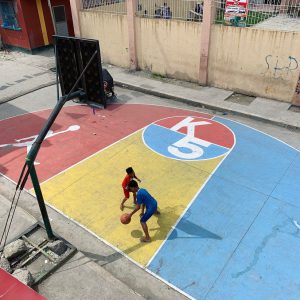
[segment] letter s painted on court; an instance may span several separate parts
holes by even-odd
[[[191,117],[188,117],[183,120],[171,128],[171,130],[176,131],[184,127],[187,127],[187,135],[183,138],[168,147],[168,151],[175,156],[179,158],[188,159],[194,159],[198,158],[202,156],[204,152],[202,147],[207,147],[211,145],[211,143],[195,137],[195,127],[200,126],[209,125],[210,123],[206,121],[192,122],[195,119]],[[188,151],[181,151],[185,149]]]
[[[196,160],[198,161],[217,158],[225,154],[233,147],[235,139],[232,131],[222,124],[206,117],[198,116],[175,116],[159,120],[151,124],[144,129],[143,136],[144,143],[152,150],[158,154],[168,158],[187,161]]]

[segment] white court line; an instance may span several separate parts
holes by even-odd
[[[139,266],[145,270],[150,274],[162,281],[184,295],[191,299],[195,299],[187,294],[185,292],[174,286],[151,271],[147,269],[149,265],[153,260],[163,245],[167,240],[171,233],[172,233],[173,229],[171,229],[165,240],[153,256],[145,267],[141,265],[132,259],[120,250],[106,241],[101,238],[81,224],[66,215],[54,207],[47,203],[47,205],[54,209],[56,211],[60,213],[67,218],[71,220],[79,226],[83,228],[94,236],[98,239],[126,257],[135,264]],[[182,218],[186,212],[195,200],[210,179],[225,159],[229,155],[233,148],[234,148],[235,144],[234,144],[230,151],[226,154],[222,160],[211,174],[192,200],[188,207],[185,210],[181,216],[173,227],[175,228]],[[299,152],[299,150],[283,141],[279,140],[279,139],[252,127],[231,119],[218,116],[212,116],[212,119],[218,118],[230,121],[249,128],[258,132],[262,134],[270,137],[292,148]],[[173,108],[191,112],[195,113],[195,110],[165,105],[156,105],[148,104],[130,103],[124,104],[120,103],[115,105],[144,105],[169,108]],[[60,174],[69,169],[69,168],[53,176],[52,178]],[[131,134],[133,134],[145,128],[145,127],[138,130]],[[31,112],[27,112],[23,115],[33,113]],[[210,115],[206,113],[196,112],[202,114]],[[105,149],[109,147],[109,146],[99,151],[100,152]],[[15,182],[9,178],[8,178],[10,181]],[[123,138],[124,139],[130,136],[130,135]],[[7,178],[4,174],[3,177]],[[226,125],[222,124],[223,125],[227,127]],[[49,179],[44,182],[50,180]],[[149,126],[150,124],[146,125]]]
[[[163,282],[177,291],[190,299],[194,300],[196,299],[192,297],[184,292],[177,287],[168,282],[151,271],[146,268],[146,266],[141,265],[141,264],[134,260],[121,250],[116,247],[104,239],[99,236],[95,233],[74,219],[65,214],[54,206],[45,201],[47,205],[48,206],[52,208],[53,210],[62,215],[67,219],[71,221],[88,232],[96,238],[113,249],[117,252],[121,254],[128,259],[133,263],[142,269],[143,269],[148,273]],[[31,192],[26,190],[27,193],[36,198],[35,194],[31,193]]]
[[[7,120],[21,116],[23,116],[29,114],[35,114],[39,112],[43,112],[48,110],[52,111],[53,110],[55,106],[53,107],[47,108],[39,110],[26,112],[20,114],[5,118],[0,120],[0,122],[3,121]],[[76,106],[89,106],[87,105],[78,103],[74,103],[74,105],[64,106],[62,109],[64,108]],[[4,102],[7,103],[9,102]]]
[[[108,149],[118,143],[143,130],[149,126],[150,125],[154,123],[153,121],[145,126],[144,126],[130,134],[107,146],[88,156],[82,160],[67,168],[54,175],[41,183],[41,185],[56,177],[74,167],[97,155],[102,152]],[[178,117],[187,117],[185,116],[172,116],[167,118]],[[154,122],[157,122],[166,118],[161,119]],[[156,153],[156,152],[147,146],[152,151]],[[227,128],[226,126],[222,124],[224,126]],[[233,135],[235,134],[231,131],[233,134]],[[144,140],[144,138],[143,141],[145,144]],[[200,117],[198,116],[197,116],[198,118]],[[161,155],[158,153],[157,153],[157,154]],[[143,134],[142,137],[143,138]]]
[[[273,136],[269,134],[265,133],[260,130],[250,126],[242,123],[238,121],[233,120],[228,117],[228,118],[223,117],[216,115],[210,115],[209,113],[203,112],[199,112],[188,108],[184,108],[177,106],[173,106],[172,104],[166,105],[158,104],[138,103],[120,103],[118,104],[109,104],[112,105],[120,106],[123,105],[140,105],[158,107],[170,108],[187,111],[190,111],[194,113],[196,112],[197,113],[205,115],[210,116],[213,118],[218,118],[230,121],[249,128],[261,133],[274,139],[300,152],[300,150]],[[0,120],[0,122],[8,119],[24,115],[43,111],[47,110],[51,110],[51,108],[41,110],[37,111],[28,112],[18,115],[10,117]],[[89,107],[90,106],[80,103],[79,104],[75,104],[71,106],[62,107],[65,108],[75,106],[85,106]]]
[[[295,220],[293,220],[293,224],[299,229],[300,229],[300,224]]]
[[[226,154],[221,154],[221,155],[210,158],[198,160],[199,159],[183,159],[172,157],[173,158],[164,155],[152,149],[145,141],[144,136],[144,131],[142,137],[144,145],[149,149],[158,155],[159,155],[166,158],[181,161],[186,161],[184,162],[191,161],[206,161],[212,159],[221,157],[225,155]],[[228,150],[226,153],[230,152],[230,150],[234,147],[236,139],[234,132],[228,127],[225,125],[219,122],[214,120],[214,121],[222,126],[226,127],[232,134],[234,138],[234,143],[232,147],[230,148],[225,147],[215,144],[211,143],[212,145],[216,145],[220,147],[224,148]],[[154,122],[158,122],[162,120],[171,118],[176,117],[186,117],[184,116],[172,116],[174,117],[169,117],[161,119]],[[167,128],[166,127],[153,123],[150,124],[144,127],[145,130],[147,126],[153,125],[158,126],[163,128]],[[176,132],[179,134],[183,136],[186,136],[186,134],[180,132]],[[213,120],[214,117],[210,118],[212,119],[207,119],[208,120]],[[198,118],[200,117],[191,116],[191,117]],[[207,118],[202,117],[201,118],[205,119]]]
[[[231,152],[234,148],[236,144],[236,139],[234,139],[234,143],[231,149],[225,154],[223,159],[221,160],[212,173],[211,173],[203,184],[197,192],[189,204],[178,219],[177,220],[175,224],[174,224],[169,232],[166,237],[164,241],[157,250],[147,264],[146,267],[148,267],[154,259],[157,254],[167,241],[169,237],[172,233],[178,224],[184,216],[188,210],[197,198],[206,185],[210,179],[218,169],[223,162]]]
[[[233,120],[224,118],[225,117],[216,116],[214,117],[226,120],[230,120],[229,121],[240,125],[251,129],[260,133],[264,135],[274,139],[284,144],[297,151],[298,152],[300,152],[300,150],[292,146],[281,140],[280,139],[273,136],[267,133],[265,133],[258,129],[254,128],[249,125],[244,124],[238,121]]]
[[[46,180],[40,183],[41,186],[44,182],[48,182],[51,178],[52,179],[68,170],[73,167],[96,155],[102,151],[103,151],[126,138],[131,136],[139,131],[144,129],[152,123],[149,124],[139,129],[127,136],[126,136],[110,145],[102,149],[91,155],[71,166],[54,175]],[[144,104],[140,104],[131,103],[127,104],[111,104],[116,106],[125,105],[145,105],[149,106],[169,108],[171,109],[172,107],[160,105]],[[46,111],[51,109],[47,108],[47,109],[31,112],[29,112],[19,115],[0,120],[0,122],[6,120],[13,118],[16,118],[24,115],[29,114]],[[76,104],[71,106],[65,107],[63,108],[66,108],[74,106],[78,106],[89,107],[88,105],[78,104]],[[210,116],[210,115],[206,113],[197,112],[195,113],[203,114],[209,116]],[[184,110],[186,109],[177,108],[176,109]],[[0,172],[0,174],[4,176],[4,174]],[[193,110],[186,110],[188,112]],[[205,118],[202,116],[198,116],[196,117],[201,117]],[[166,118],[172,118],[173,116],[169,117]],[[180,117],[184,117],[182,116],[177,116]],[[211,118],[215,117],[211,116]],[[14,182],[13,180],[10,181]],[[155,121],[156,122],[160,120]]]
[[[65,169],[54,175],[41,183],[41,185],[56,177],[74,167],[97,155],[103,151],[108,149],[109,148],[113,146],[119,142],[124,140],[135,134],[144,129],[144,127],[143,127],[139,129],[130,134],[115,142],[109,145],[104,148],[101,149],[80,161]]]
[[[146,266],[147,268],[155,258],[158,253],[167,241],[169,237],[172,233],[187,211],[191,206],[197,198],[210,179],[220,166],[230,153],[233,149],[236,143],[236,138],[233,146],[228,153],[227,152],[222,160],[215,169],[209,176],[203,185],[196,194],[179,218],[175,224],[169,232],[165,240],[157,250]],[[292,146],[282,141],[277,138],[270,135],[261,131],[236,121],[224,118],[217,116],[216,116],[211,119],[218,118],[230,121],[249,128],[258,132],[262,134],[270,137],[290,147],[299,152],[300,152],[299,150]],[[300,229],[300,225],[297,221],[293,220],[294,225],[299,229]],[[223,125],[227,127],[227,126],[223,124]]]

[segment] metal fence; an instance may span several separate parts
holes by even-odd
[[[202,21],[203,13],[203,1],[185,0],[138,0],[137,3],[136,15],[140,17],[151,18],[174,19],[180,19],[190,21]]]
[[[82,0],[81,5],[81,10],[99,11],[108,13],[119,14],[126,14],[127,12],[126,0]]]
[[[190,21],[202,21],[203,11],[203,1],[189,0],[137,0],[136,16],[141,17],[153,18],[174,19],[180,19]],[[81,5],[81,10],[98,11],[117,14],[127,14],[126,0],[82,0]]]
[[[226,0],[214,0],[214,4],[216,9],[215,18],[215,23],[220,24],[224,24],[242,27],[251,26],[279,29],[286,29],[296,31],[300,31],[300,0],[249,0],[248,5],[245,6],[246,0],[232,0],[230,5],[226,5]],[[203,16],[203,0],[137,0],[136,16],[146,18],[179,19],[189,21],[202,22]],[[82,10],[98,11],[116,14],[127,14],[126,0],[82,0]]]
[[[300,0],[250,0],[248,4],[247,13],[246,17],[241,16],[241,8],[235,3],[229,7],[226,7],[226,0],[215,0],[216,12],[215,23],[220,23],[222,24],[227,23],[226,15],[233,15],[230,21],[231,25],[238,26],[249,26],[264,27],[262,26],[257,26],[261,23],[270,24],[269,28],[273,28],[271,23],[280,24],[282,28],[289,25],[291,19],[295,19],[292,21],[295,25],[295,21],[300,23]]]

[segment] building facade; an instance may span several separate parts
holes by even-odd
[[[5,46],[11,46],[25,49],[31,51],[38,48],[52,44],[52,35],[56,33],[60,35],[66,35],[73,36],[74,34],[73,24],[71,10],[69,0],[0,0],[0,33],[2,44]]]

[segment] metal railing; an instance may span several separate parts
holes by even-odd
[[[215,18],[215,23],[244,27],[252,26],[296,31],[300,31],[300,0],[251,0],[246,4],[246,0],[232,0],[231,3],[226,5],[226,0],[214,0],[214,4],[216,9]],[[194,0],[137,0],[136,16],[147,18],[174,19],[178,19],[190,21],[202,22],[203,16],[203,0],[198,1]],[[82,10],[98,11],[116,14],[127,14],[126,0],[82,0]]]
[[[127,12],[126,0],[82,0],[81,5],[81,10],[98,11],[116,14],[126,14]]]
[[[202,21],[203,13],[203,1],[185,0],[138,0],[137,3],[136,15],[140,17],[151,18],[174,19],[180,19],[190,21]]]

